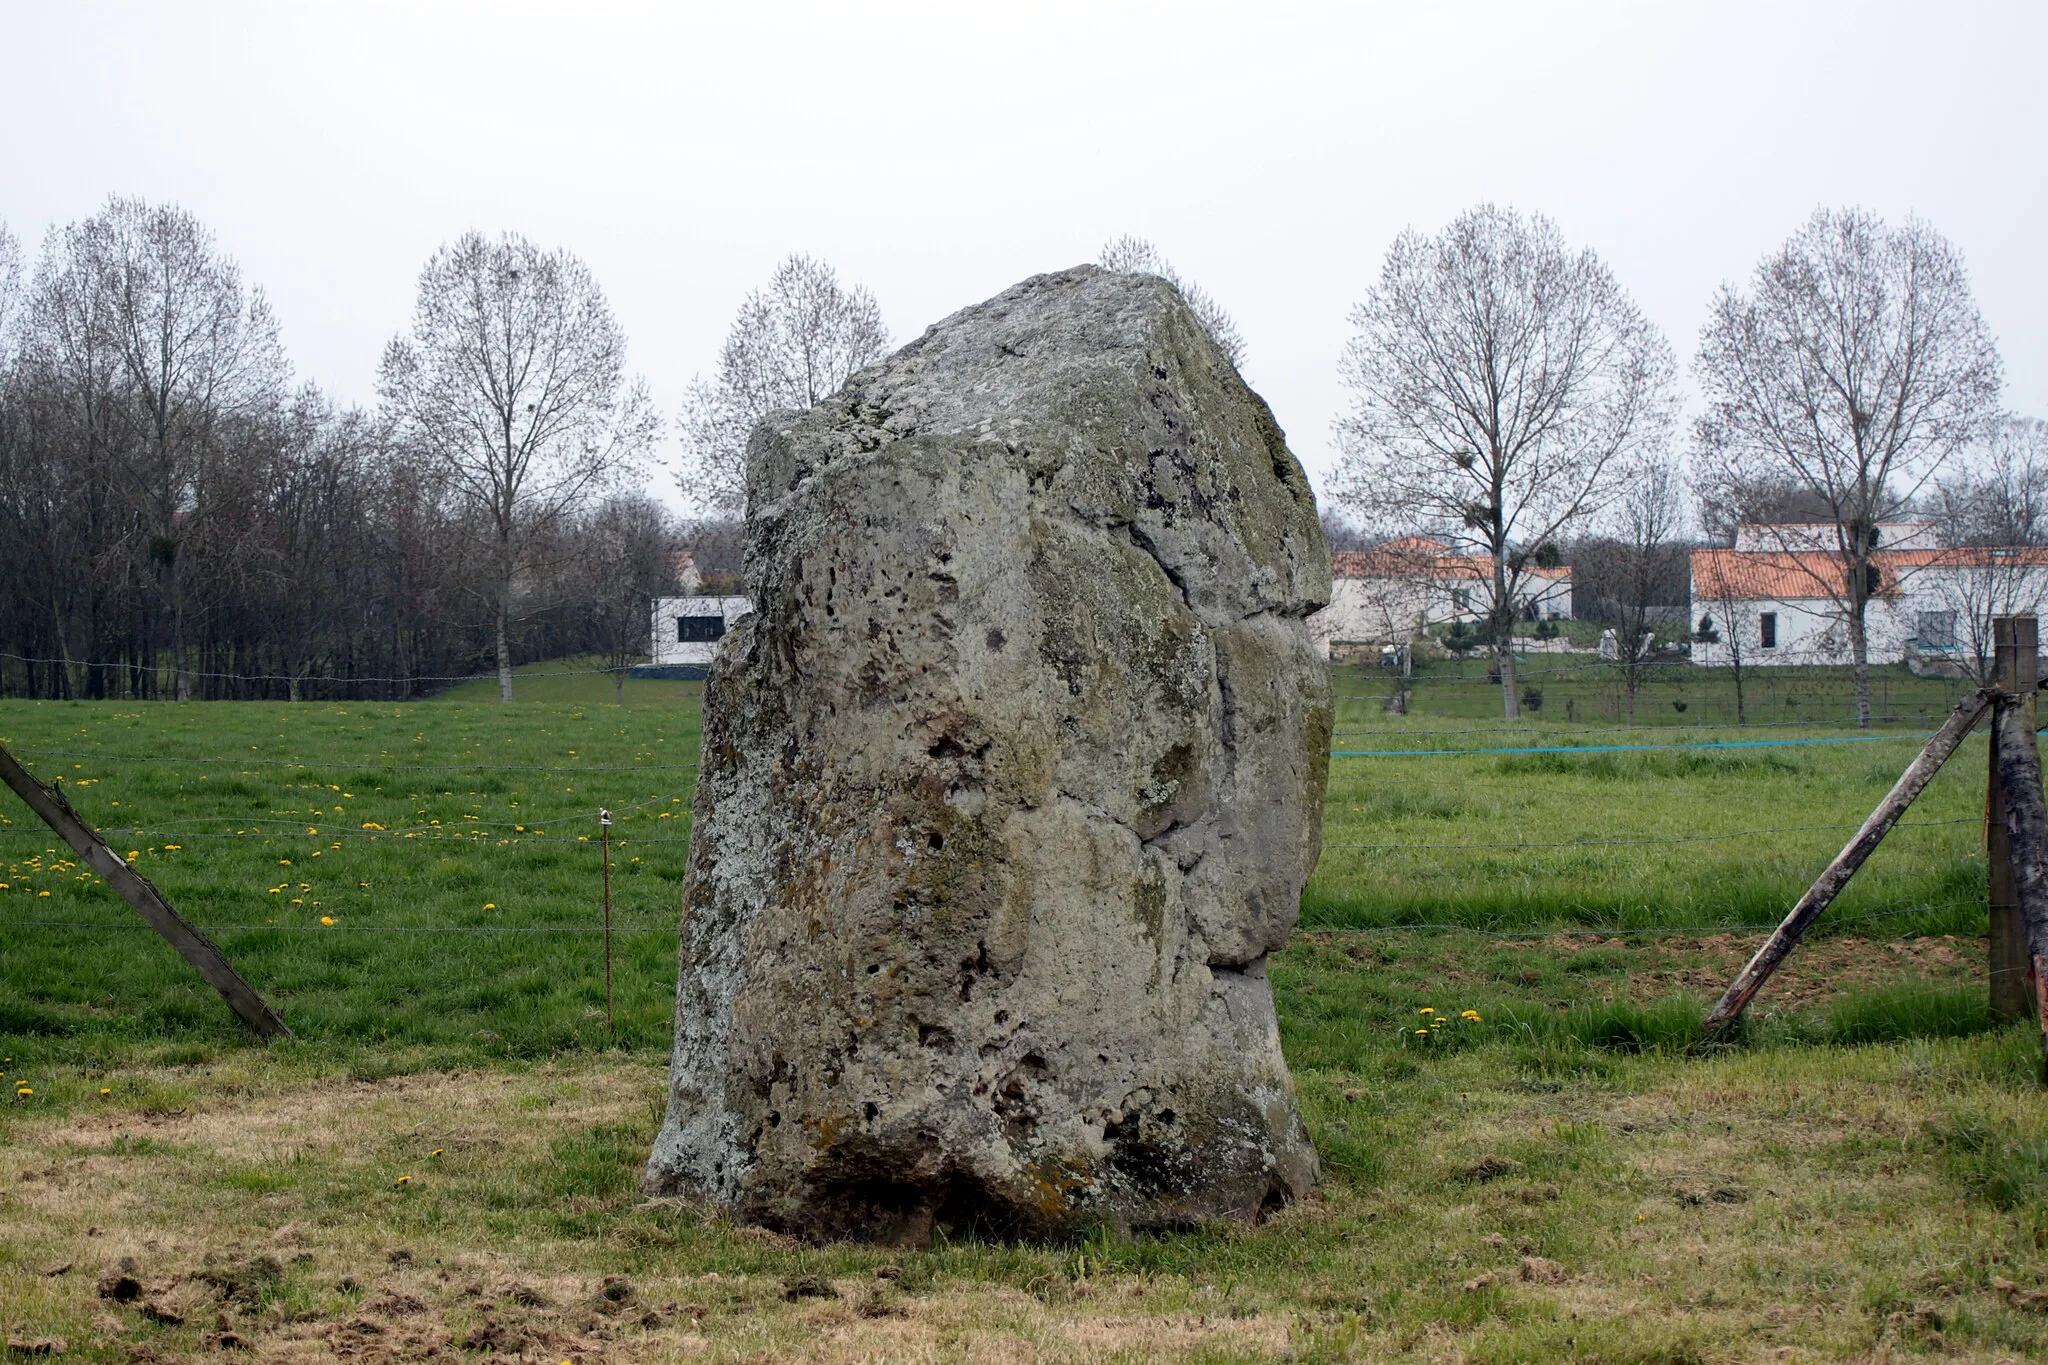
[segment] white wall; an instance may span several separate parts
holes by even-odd
[[[1313,641],[1325,658],[1334,643],[1404,643],[1426,626],[1460,619],[1475,620],[1484,613],[1489,593],[1488,586],[1472,579],[1434,580],[1403,576],[1378,576],[1370,578],[1333,578],[1331,605],[1307,618]],[[1528,579],[1529,599],[1541,618],[1568,619],[1571,613],[1571,583],[1569,577]],[[1456,606],[1455,591],[1467,592],[1467,607]]]
[[[1731,627],[1740,631],[1744,666],[1819,664],[1846,666],[1853,661],[1846,624],[1831,599],[1745,600],[1734,603],[1736,620],[1730,622],[1727,605],[1701,596],[1695,584],[1690,621],[1695,631],[1702,615],[1713,617],[1720,642],[1693,644],[1691,661],[1702,666],[1725,666],[1732,662],[1727,642]],[[1921,611],[1956,611],[1961,618],[1986,609],[2005,614],[2032,612],[2048,616],[2048,570],[2034,570],[2005,587],[1995,605],[1986,604],[1983,590],[1969,588],[1971,570],[1929,565],[1906,572],[1896,595],[1874,599],[1865,607],[1869,659],[1873,663],[1896,663],[1905,660],[1910,642],[1917,637]],[[1765,613],[1777,614],[1777,646],[1769,650],[1760,646],[1760,617]],[[1967,652],[1971,637],[1968,621],[1957,620],[1957,643]]]
[[[716,597],[664,597],[652,599],[652,662],[656,665],[708,665],[717,653],[720,641],[684,641],[680,639],[679,618],[719,618],[721,636],[738,620],[751,612],[751,605],[744,596]]]

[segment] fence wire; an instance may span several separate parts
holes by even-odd
[[[499,680],[497,670],[455,675],[414,674],[405,676],[253,674],[187,669],[183,676],[193,679],[328,686],[345,686],[367,684],[433,684]],[[111,670],[161,677],[175,677],[177,671],[172,664],[35,658],[0,651],[0,660],[32,665]],[[581,677],[614,677],[632,666],[617,668],[513,672],[514,682],[535,678]]]
[[[121,763],[233,765],[303,769],[347,769],[353,771],[505,772],[571,774],[699,770],[700,763],[654,763],[619,766],[561,766],[474,764],[416,764],[382,761],[344,762],[204,756],[114,754],[109,752],[27,748],[14,748],[14,753]]]
[[[529,844],[596,844],[598,835],[548,835],[543,828],[596,819],[595,807],[514,822],[467,820],[383,828],[325,828],[320,823],[267,815],[240,819],[222,814],[193,821],[100,828],[99,833],[125,842],[149,839],[373,841],[456,844],[490,853]],[[252,777],[251,768],[441,773],[507,772],[582,775],[699,770],[699,763],[576,766],[318,761],[209,755],[148,755],[98,750],[27,748],[21,754],[105,763],[236,766]],[[1752,841],[1775,836],[1855,830],[1862,821],[1758,827],[1720,833],[1539,841],[1324,843],[1325,851],[1466,853],[1548,851]],[[1562,936],[1671,937],[1757,932],[1769,927],[1742,923],[1626,928],[1576,924],[1526,930],[1500,930],[1455,923],[1419,922],[1356,927],[1302,926],[1304,936],[1429,932],[1524,940]],[[1924,738],[1917,731],[1731,742],[1623,745],[1569,745],[1498,749],[1331,751],[1334,757],[1482,756],[1545,753],[1574,754],[1769,747]],[[324,923],[202,925],[212,934],[306,933],[408,935],[598,935],[606,931],[598,925],[382,925],[350,922]],[[1564,731],[1526,726],[1395,732],[1402,738],[1483,733],[1597,734],[1736,727],[1702,724],[1583,727]],[[154,933],[141,920],[80,921],[56,918],[0,919],[0,927]],[[1830,918],[1827,929],[1931,914],[1986,902],[1975,898]],[[691,796],[687,788],[609,808],[615,820],[655,805],[673,806]],[[612,847],[689,844],[689,836],[618,833]],[[41,843],[53,837],[39,825],[0,824],[0,833]],[[1923,829],[1982,824],[1977,816],[1901,823],[1894,829]],[[675,934],[677,923],[612,926],[614,934]],[[1814,722],[1785,721],[1751,728],[1818,728]],[[692,815],[687,806],[672,815],[686,828]],[[236,829],[197,827],[202,822]]]

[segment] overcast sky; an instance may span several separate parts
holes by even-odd
[[[1248,340],[1247,368],[1318,480],[1331,465],[1346,317],[1403,227],[1434,230],[1463,207],[1488,199],[1551,215],[1571,240],[1596,248],[1688,362],[1713,288],[1745,274],[1821,203],[1924,216],[1961,248],[2006,364],[2008,406],[2048,417],[2048,97],[2042,93],[2048,3],[1387,4],[934,3],[506,4],[70,4],[0,0],[0,213],[32,251],[48,228],[91,214],[110,192],[177,201],[198,214],[275,302],[297,370],[346,400],[369,401],[379,349],[407,321],[418,268],[437,245],[468,229],[512,229],[580,254],[593,268],[631,336],[633,360],[671,416],[693,374],[708,371],[740,299],[792,250],[820,255],[877,295],[896,340],[1027,275],[1091,259],[1114,234],[1145,235],[1235,314]]]

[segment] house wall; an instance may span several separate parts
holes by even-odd
[[[1703,595],[1695,583],[1690,617],[1696,630],[1701,615],[1713,616],[1720,642],[1693,644],[1691,660],[1700,666],[1725,666],[1732,662],[1727,640],[1730,628],[1740,629],[1744,666],[1819,664],[1845,666],[1853,662],[1847,626],[1829,599],[1747,599],[1736,602],[1733,622],[1725,604]],[[1968,586],[1970,570],[1929,565],[1904,574],[1896,595],[1874,599],[1865,607],[1869,660],[1873,663],[1898,663],[1917,645],[1920,614],[1925,611],[1955,611],[1968,616],[1972,601],[1983,602],[1982,589],[1973,594]],[[1998,612],[2048,614],[2048,570],[2033,570],[2014,580],[2001,591]],[[1777,647],[1768,650],[1760,647],[1760,616],[1769,611],[1777,614]],[[1967,622],[1957,621],[1957,643],[1966,650],[1971,636]]]
[[[1331,605],[1307,618],[1311,636],[1321,654],[1328,658],[1333,644],[1406,642],[1428,625],[1458,620],[1476,620],[1483,614],[1486,602],[1485,588],[1476,580],[1465,578],[1436,580],[1417,577],[1378,576],[1369,578],[1333,578]],[[1571,614],[1571,580],[1567,577],[1532,579],[1530,600],[1541,617],[1567,620]],[[1458,606],[1456,593],[1467,593],[1467,606]]]
[[[1695,597],[1693,616],[1695,628],[1701,616],[1713,616],[1719,642],[1693,644],[1691,662],[1701,666],[1728,666],[1733,658],[1729,643],[1731,632],[1739,632],[1742,663],[1746,666],[1845,664],[1851,661],[1846,627],[1827,599],[1746,600],[1732,616],[1720,603]],[[1888,629],[1897,612],[1883,601],[1873,601],[1866,612],[1872,662],[1894,661],[1903,657],[1903,635]],[[1766,614],[1776,615],[1776,645],[1768,649],[1761,645],[1761,618]]]
[[[1840,545],[1839,533],[1833,523],[1755,524],[1745,523],[1737,526],[1734,548],[1738,551],[1753,552],[1803,551],[1835,553]],[[1880,522],[1877,526],[1879,537],[1877,548],[1884,550],[1931,550],[1940,544],[1935,524],[1920,522]]]
[[[652,661],[656,666],[709,665],[723,640],[703,641],[686,641],[679,639],[678,618],[719,618],[721,635],[737,621],[751,612],[751,603],[743,596],[715,597],[690,596],[653,598],[651,612]]]

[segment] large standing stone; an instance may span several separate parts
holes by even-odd
[[[1152,1229],[1257,1215],[1312,1185],[1317,1170],[1279,1047],[1264,961],[1286,939],[1317,856],[1331,719],[1330,690],[1302,619],[1329,598],[1330,566],[1310,488],[1272,417],[1165,281],[1084,267],[1034,278],[944,321],[807,413],[763,424],[751,448],[745,576],[756,611],[730,635],[709,679],[685,912],[669,1109],[646,1176],[649,1190],[708,1198],[744,1220],[810,1236],[920,1241],[935,1223],[1005,1235],[1047,1235],[1094,1220]]]

